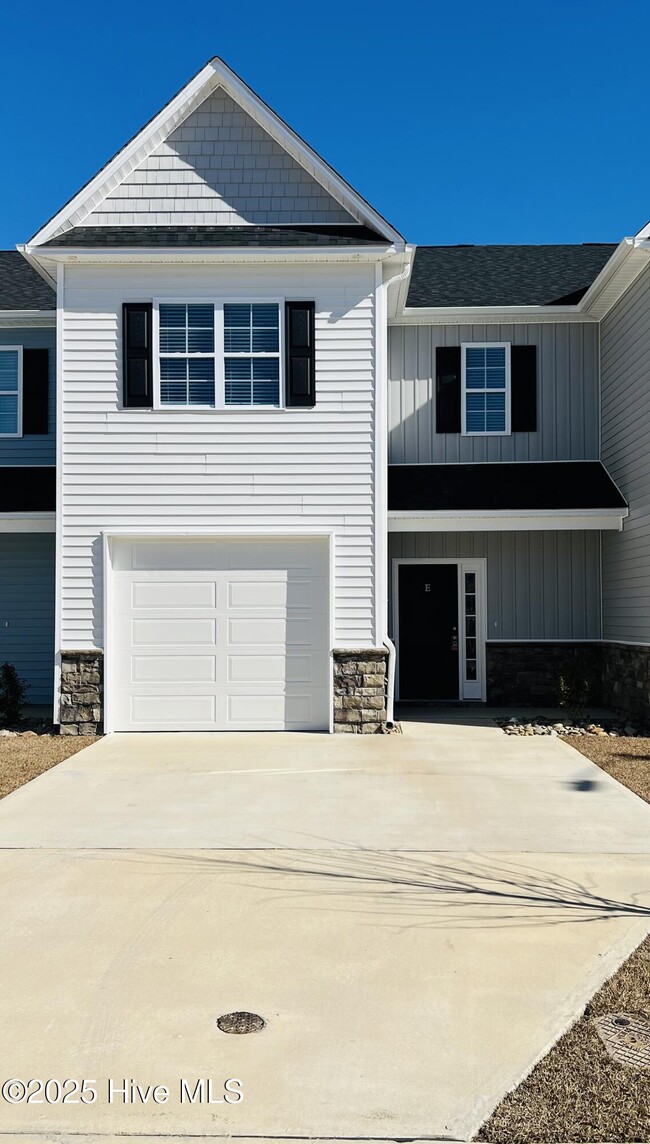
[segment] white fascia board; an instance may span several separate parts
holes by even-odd
[[[214,58],[75,195],[29,241],[29,245],[42,245],[62,230],[81,223],[111,191],[187,118],[215,90],[221,87],[277,142],[335,198],[353,217],[376,230],[391,243],[404,245],[404,238],[377,212],[220,59]]]
[[[575,530],[620,530],[628,513],[628,509],[578,510],[551,511],[539,510],[530,510],[526,512],[499,511],[411,513],[388,511],[388,532],[540,531]]]
[[[579,306],[582,311],[599,321],[607,314],[647,266],[650,253],[650,243],[637,236],[624,238],[582,298]]]
[[[2,512],[0,516],[0,533],[54,533],[56,529],[56,512]]]
[[[238,247],[224,248],[181,248],[176,247],[156,248],[125,247],[95,248],[72,248],[68,247],[48,248],[47,255],[53,262],[67,265],[92,264],[108,265],[113,264],[174,263],[178,264],[223,263],[319,263],[324,262],[377,263],[396,254],[394,246],[384,248],[363,246],[297,248],[293,247],[245,248]],[[38,248],[30,247],[24,248],[32,255],[38,257]]]
[[[15,328],[54,327],[56,323],[56,311],[20,310],[1,310],[0,315],[0,328]]]
[[[566,306],[543,306],[532,305],[524,306],[449,307],[407,307],[395,317],[389,320],[389,325],[472,325],[541,323],[592,322],[598,320],[583,312],[578,305]]]

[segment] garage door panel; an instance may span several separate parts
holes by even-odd
[[[327,728],[329,721],[330,624],[329,617],[328,544],[323,541],[250,540],[124,542],[124,551],[114,551],[112,603],[114,645],[108,658],[112,726],[117,730],[295,729]]]
[[[188,721],[205,724],[210,724],[216,722],[216,698],[212,695],[195,695],[189,694],[156,696],[144,694],[131,695],[131,718],[135,724],[150,724],[154,726],[169,726]]]
[[[216,682],[216,656],[176,655],[133,655],[131,659],[131,682],[136,683],[179,683]]]
[[[132,608],[145,610],[156,609],[193,610],[201,608],[214,609],[217,605],[215,580],[206,581],[190,580],[183,579],[177,582],[159,581],[135,581],[132,585]]]
[[[131,624],[133,647],[183,645],[205,645],[214,646],[216,638],[216,625],[213,619],[182,619],[170,618],[142,619],[136,618]]]
[[[229,683],[305,683],[309,683],[318,678],[318,671],[313,662],[313,657],[309,655],[288,656],[276,655],[251,654],[249,655],[232,655],[228,657],[227,679]]]

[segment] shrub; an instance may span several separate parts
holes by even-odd
[[[12,664],[5,662],[0,667],[0,723],[11,725],[21,722],[22,709],[29,685],[19,677],[16,669]]]
[[[563,708],[574,721],[578,721],[584,717],[584,709],[593,695],[593,681],[590,663],[583,656],[577,656],[565,662],[559,679],[558,692],[559,706]]]

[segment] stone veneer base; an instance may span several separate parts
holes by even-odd
[[[609,643],[605,641],[601,644],[603,697],[605,705],[645,723],[650,723],[650,646]]]
[[[374,734],[385,732],[386,726],[387,648],[376,649],[334,650],[334,732],[339,733]]]
[[[593,680],[594,692],[590,705],[600,705],[602,701],[601,684],[602,662],[602,644],[595,642],[524,642],[511,641],[486,644],[487,691],[487,703],[498,705],[534,705],[557,706],[560,676],[568,663],[577,659],[584,663]]]
[[[103,733],[103,651],[63,651],[61,655],[61,680],[60,735],[94,735]]]

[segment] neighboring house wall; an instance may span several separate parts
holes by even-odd
[[[62,646],[70,650],[103,647],[101,530],[227,528],[236,533],[242,526],[291,531],[336,529],[337,534],[334,597],[337,645],[368,648],[374,641],[373,504],[374,332],[374,265],[295,266],[266,264],[255,267],[211,266],[66,268],[63,347]],[[261,295],[316,300],[316,408],[279,411],[234,408],[223,411],[121,410],[121,303],[163,296],[174,300],[228,297],[249,300]]]
[[[52,700],[54,655],[55,538],[53,534],[15,533],[0,533],[0,663],[7,661],[13,664],[19,673],[31,686],[27,694],[27,703],[50,704]]]
[[[603,534],[603,634],[605,639],[650,644],[650,271],[649,267],[628,290],[602,322],[601,339],[602,365],[602,460],[629,503],[629,515],[622,532]]]
[[[0,466],[14,466],[18,465],[37,466],[49,466],[55,464],[55,421],[56,413],[55,372],[56,368],[55,337],[56,333],[54,328],[0,329],[0,345],[19,345],[25,348],[47,348],[49,352],[48,357],[49,384],[48,419],[48,434],[30,435],[21,438],[0,437]]]
[[[417,463],[597,459],[599,455],[598,424],[598,326],[594,323],[551,323],[532,325],[429,326],[425,325],[393,326],[389,328],[390,427],[389,463]],[[455,345],[470,341],[504,341],[516,344],[535,344],[538,348],[537,384],[538,404],[538,427],[535,433],[518,433],[508,436],[481,437],[436,433],[435,410],[436,346]]]
[[[82,221],[82,225],[145,225],[332,224],[353,224],[358,222],[304,169],[222,90],[211,96]]]
[[[487,639],[515,641],[572,640],[598,639],[600,635],[600,533],[596,531],[567,531],[545,532],[389,533],[389,558],[487,558]]]

